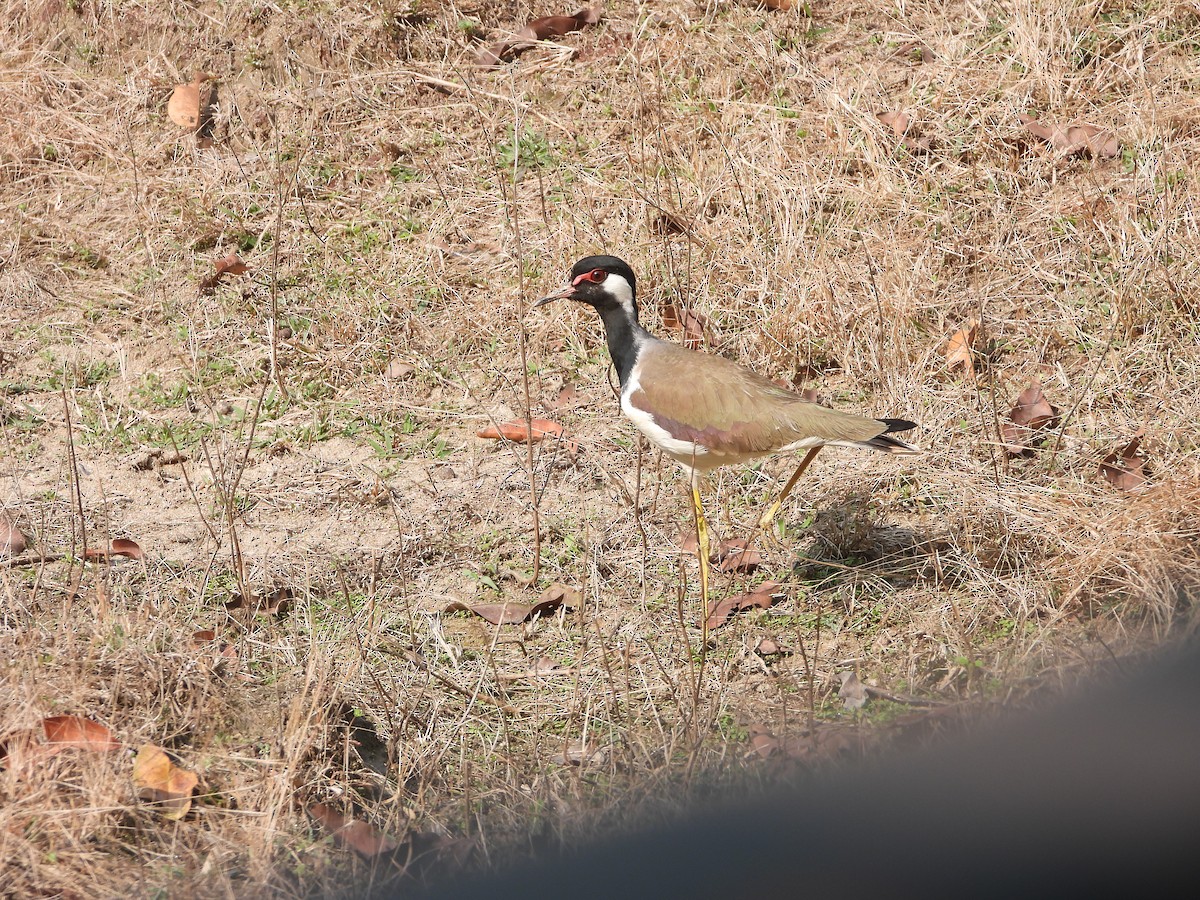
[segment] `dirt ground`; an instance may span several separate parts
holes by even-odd
[[[0,32],[0,522],[28,545],[0,551],[0,884],[14,896],[304,896],[422,876],[427,863],[489,866],[608,830],[619,815],[660,811],[722,784],[829,766],[1076,682],[1095,664],[1190,633],[1199,563],[1198,350],[1200,7],[1176,2],[974,2],[606,3],[602,19],[486,69],[479,51],[535,17],[576,12],[541,2],[212,2],[153,4],[6,2]],[[692,524],[683,478],[620,417],[599,320],[567,302],[529,310],[589,252],[616,253],[636,269],[645,326],[739,361],[842,409],[917,420],[921,457],[824,451],[783,510],[774,539],[754,537],[761,564],[716,578],[716,599],[776,581],[774,603],[731,616],[702,647],[696,560],[680,547]],[[722,539],[744,539],[797,460],[781,458],[717,473],[705,499]],[[189,811],[176,821],[138,793],[132,759],[151,743],[199,779]],[[44,720],[68,714],[103,724],[120,747],[19,755],[14,747],[48,745]],[[565,429],[535,446],[478,438],[479,429],[532,414]],[[536,603],[546,590],[568,600],[520,623],[492,624],[479,604]],[[176,124],[167,108],[177,86],[192,83],[201,98],[198,128]],[[1021,432],[1018,396],[1036,381],[1052,409]],[[115,538],[136,541],[135,557],[99,555]],[[328,809],[364,824],[332,837]]]

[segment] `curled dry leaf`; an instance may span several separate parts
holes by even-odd
[[[85,554],[85,558],[92,559],[108,559],[115,556],[122,556],[137,560],[144,559],[144,552],[135,541],[128,539],[114,539],[108,548],[89,548]]]
[[[960,368],[969,375],[974,375],[975,369],[973,357],[975,343],[978,337],[979,321],[973,318],[967,320],[960,329],[953,334],[947,344],[945,352],[948,370],[953,371]]]
[[[1147,462],[1147,457],[1139,451],[1143,434],[1140,430],[1124,447],[1113,451],[1104,457],[1100,465],[1100,472],[1111,485],[1119,490],[1128,492],[1140,489],[1146,481],[1145,467]]]
[[[1060,420],[1060,410],[1046,400],[1040,384],[1035,378],[1026,389],[1019,395],[1015,404],[1008,414],[1010,421],[1001,424],[1001,432],[1007,454],[1012,457],[1033,455],[1034,443],[1040,439],[1042,432],[1055,428]]]
[[[11,522],[4,518],[0,518],[0,558],[19,555],[24,552],[27,546],[25,535]]]
[[[211,292],[221,281],[225,275],[240,275],[248,272],[248,266],[235,251],[226,256],[214,261],[214,273],[202,279],[199,284],[200,290],[205,293]]]
[[[580,596],[578,591],[565,585],[555,584],[542,593],[538,601],[531,605],[513,601],[467,605],[459,601],[452,602],[445,608],[445,612],[468,611],[480,616],[493,625],[517,624],[522,623],[534,616],[544,616],[563,606],[571,607],[579,602]]]
[[[120,748],[121,744],[114,737],[108,728],[86,717],[65,715],[45,718],[41,721],[47,742],[62,748],[70,747],[100,752],[109,752]]]
[[[1120,155],[1120,144],[1116,137],[1110,130],[1088,124],[1079,124],[1068,126],[1046,123],[1023,113],[1019,115],[1020,121],[1029,132],[1066,154],[1086,153],[1094,158],[1113,158]]]
[[[899,143],[910,152],[915,154],[928,152],[932,145],[929,138],[921,136],[918,131],[912,124],[910,115],[903,111],[886,111],[876,114],[877,119],[886,127],[890,129],[893,135],[899,139]]]
[[[837,672],[837,677],[841,683],[838,694],[847,709],[861,709],[867,701],[867,691],[855,672],[851,671]]]
[[[776,601],[780,585],[773,582],[764,582],[752,591],[715,601],[710,608],[707,627],[710,631],[726,624],[733,614],[751,608],[769,608]]]
[[[535,45],[539,41],[560,37],[598,22],[603,14],[603,8],[599,6],[580,10],[572,15],[552,16],[535,19],[515,33],[512,38],[499,40],[489,45],[477,55],[476,65],[487,68],[498,66],[503,61],[509,60]]]
[[[290,609],[294,600],[295,594],[293,589],[285,585],[274,589],[264,594],[255,593],[251,595],[249,604],[240,592],[235,592],[225,606],[227,611],[234,611],[249,607],[257,614],[284,616]]]
[[[159,805],[165,819],[174,820],[182,818],[190,809],[192,795],[200,780],[196,774],[175,765],[163,749],[147,742],[140,748],[134,762],[133,778],[142,799]]]
[[[191,83],[176,85],[168,102],[167,113],[172,122],[184,128],[194,129],[198,128],[201,118],[201,85],[208,80],[206,75],[197,74]]]
[[[399,847],[399,842],[365,822],[344,816],[325,803],[317,803],[309,807],[308,811],[334,838],[341,847],[352,850],[361,856],[368,859],[391,853]]]
[[[556,437],[563,434],[563,426],[553,421],[534,417],[531,422],[521,420],[485,427],[476,433],[476,437],[488,439],[498,439],[502,438],[510,441],[522,443],[529,441],[536,443],[548,436]]]
[[[682,331],[683,345],[690,349],[700,349],[704,343],[707,323],[705,318],[697,313],[687,310],[680,314],[679,309],[674,302],[668,301],[662,305],[662,320],[664,328],[670,331]]]

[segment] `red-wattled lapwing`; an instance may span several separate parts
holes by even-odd
[[[809,451],[778,497],[763,516],[759,526],[769,528],[777,511],[819,449],[826,445],[859,447],[899,454],[919,453],[920,449],[892,435],[916,427],[914,422],[896,418],[874,419],[823,407],[725,358],[693,351],[654,337],[639,324],[635,274],[625,262],[609,255],[588,256],[574,264],[568,287],[535,302],[534,308],[558,299],[571,299],[595,307],[602,320],[611,357],[621,385],[620,409],[658,447],[690,473],[697,531],[704,622],[707,618],[709,541],[700,493],[701,478],[715,467],[793,450]]]

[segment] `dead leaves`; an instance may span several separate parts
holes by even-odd
[[[157,805],[164,818],[171,820],[181,819],[190,809],[193,793],[199,782],[199,777],[194,773],[176,766],[162,748],[146,743],[139,749],[133,768],[133,779],[142,799]]]
[[[1009,457],[1033,456],[1036,445],[1042,440],[1046,431],[1054,429],[1060,421],[1060,410],[1047,401],[1040,383],[1035,378],[1018,397],[1008,415],[1009,421],[1001,424],[1001,434],[1005,451]]]
[[[974,376],[975,372],[974,356],[975,344],[979,334],[979,323],[977,319],[971,318],[966,321],[959,330],[952,335],[947,343],[945,350],[945,355],[947,367],[951,372],[961,369],[969,376]]]
[[[90,547],[83,556],[87,559],[107,561],[116,556],[121,556],[136,560],[144,559],[144,553],[139,545],[134,540],[117,538],[112,540],[108,548]]]
[[[574,15],[551,16],[532,20],[511,37],[497,41],[489,45],[477,55],[476,65],[486,68],[493,68],[535,46],[537,42],[559,37],[598,23],[603,13],[603,8],[598,6],[579,10]]]
[[[1063,125],[1047,123],[1021,112],[1019,118],[1025,129],[1035,136],[1045,141],[1065,155],[1086,154],[1097,159],[1115,158],[1121,154],[1120,145],[1116,137],[1110,130],[1088,124]]]
[[[750,573],[763,564],[763,557],[760,552],[751,548],[746,540],[736,539],[728,541],[721,540],[710,547],[710,562],[716,564],[719,571],[727,573],[737,572]],[[695,554],[700,546],[695,531],[679,536],[679,546],[684,553]]]
[[[876,113],[876,117],[882,125],[890,129],[893,136],[898,139],[898,143],[911,153],[916,154],[926,153],[930,151],[932,146],[931,140],[927,137],[922,136],[912,123],[910,114],[901,110]]]
[[[1099,470],[1108,483],[1120,491],[1131,492],[1139,490],[1146,482],[1146,465],[1149,459],[1140,451],[1143,433],[1140,429],[1126,445],[1109,453],[1103,458]]]
[[[499,603],[465,604],[459,601],[453,601],[445,608],[445,612],[468,611],[480,616],[493,625],[520,624],[536,616],[544,616],[555,611],[561,607],[574,608],[580,602],[581,596],[578,590],[566,585],[556,583],[547,588],[532,605],[513,601]]]
[[[28,545],[24,534],[18,529],[16,525],[5,518],[0,517],[0,558],[15,557],[23,553]]]
[[[210,77],[203,74],[197,74],[191,83],[175,85],[167,106],[167,113],[172,122],[187,129],[196,130],[200,125],[206,98],[202,96],[202,86]]]
[[[231,252],[225,257],[214,261],[214,273],[200,280],[199,287],[201,293],[211,293],[226,275],[241,275],[248,271],[248,266],[239,256],[236,252]]]
[[[334,838],[337,843],[344,848],[352,850],[365,859],[369,859],[393,852],[400,846],[399,842],[364,821],[346,817],[327,804],[317,803],[309,807],[308,811]]]
[[[764,582],[751,591],[715,601],[710,606],[707,623],[707,627],[709,631],[723,627],[735,613],[754,608],[769,609],[782,595],[780,591],[781,585],[774,582]]]
[[[485,439],[503,439],[518,443],[532,442],[537,443],[547,437],[559,437],[565,432],[562,425],[551,420],[534,417],[531,421],[517,420],[490,425],[476,432],[477,437]]]
[[[60,748],[70,747],[99,752],[109,752],[120,748],[120,744],[108,728],[90,719],[79,716],[64,715],[43,718],[42,725],[47,742]]]

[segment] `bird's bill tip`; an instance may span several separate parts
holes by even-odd
[[[556,300],[569,298],[575,295],[575,285],[568,285],[560,290],[539,299],[533,303],[531,308],[535,309]]]

